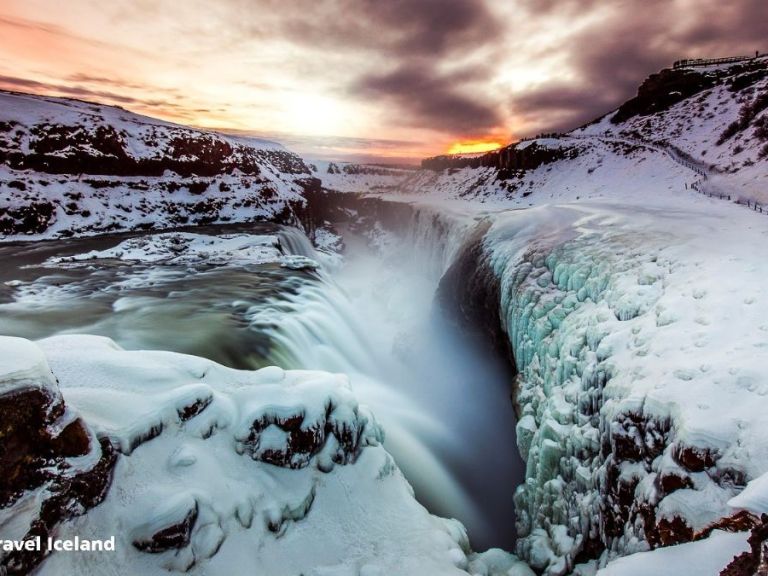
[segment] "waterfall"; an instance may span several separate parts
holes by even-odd
[[[439,281],[483,215],[448,211],[442,206],[411,206],[407,217],[379,232],[373,249],[368,233],[344,229],[345,265],[332,275],[322,268],[313,273],[316,280],[300,284],[295,291],[251,306],[245,315],[253,330],[269,335],[271,342],[268,361],[285,368],[318,369],[348,374],[357,397],[370,406],[386,430],[386,446],[415,489],[417,497],[434,513],[458,518],[467,525],[475,546],[512,546],[514,527],[511,487],[519,475],[514,444],[514,417],[509,396],[509,378],[499,360],[470,340],[445,319],[433,302]],[[306,237],[297,230],[287,229],[279,234],[284,250],[316,258]],[[498,446],[506,436],[507,452],[499,456]]]

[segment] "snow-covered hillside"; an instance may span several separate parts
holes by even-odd
[[[399,192],[469,199],[526,207],[557,201],[582,201],[589,198],[629,198],[645,193],[655,197],[667,190],[681,191],[694,184],[704,192],[738,201],[768,205],[768,58],[763,57],[745,62],[715,67],[669,70],[653,76],[642,85],[638,97],[589,125],[560,136],[524,141],[472,161],[458,157],[445,168],[421,170],[400,182]],[[436,165],[429,159],[423,166]]]
[[[404,167],[381,165],[360,164],[341,162],[313,161],[310,165],[315,176],[321,179],[324,188],[340,192],[365,193],[375,193],[384,194],[396,192],[401,182],[415,172],[415,167]]]
[[[648,79],[641,87],[638,97],[596,122],[572,133],[579,136],[594,135],[625,137],[672,145],[711,173],[711,189],[768,205],[768,56],[744,63],[665,71]]]
[[[22,237],[35,239],[144,228],[164,228],[189,224],[259,220],[297,222],[296,214],[305,204],[303,193],[319,184],[301,158],[277,144],[252,138],[241,138],[188,128],[133,114],[120,108],[66,99],[0,92],[0,238]]]
[[[599,199],[624,199],[641,198],[645,194],[677,193],[684,190],[688,182],[693,183],[699,176],[676,163],[664,153],[650,146],[613,139],[563,139],[536,140],[537,148],[550,150],[567,157],[529,169],[503,174],[496,166],[452,168],[440,171],[422,170],[401,183],[400,190],[404,193],[414,193],[433,198],[442,197],[474,200],[508,207],[525,208],[560,201],[579,201]]]

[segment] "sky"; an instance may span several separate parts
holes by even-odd
[[[0,0],[0,89],[73,97],[122,106],[132,111],[188,125],[270,137],[311,158],[408,163],[438,153],[489,148],[537,133],[572,128],[603,114],[634,95],[642,79],[681,58],[716,57],[768,51],[768,0],[109,0]]]

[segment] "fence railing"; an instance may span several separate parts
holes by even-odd
[[[704,59],[684,59],[676,61],[672,64],[674,69],[689,67],[705,66],[730,63],[735,63],[748,60],[751,60],[759,56],[759,54],[754,56],[737,56],[720,58]]]

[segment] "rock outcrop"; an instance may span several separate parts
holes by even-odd
[[[111,444],[105,439],[99,440],[81,418],[66,406],[42,352],[30,342],[15,338],[3,338],[0,362],[0,465],[0,527],[14,517],[12,534],[3,529],[3,537],[24,540],[40,537],[44,543],[61,521],[83,513],[102,501],[107,491],[116,457]],[[10,574],[25,574],[42,561],[48,550],[18,550],[0,556],[0,564]]]
[[[300,212],[306,208],[305,191],[319,187],[319,182],[299,156],[272,142],[193,129],[137,115],[120,108],[61,98],[50,98],[0,91],[0,236],[46,238],[136,229],[158,229],[184,225],[267,220],[300,225]]]

